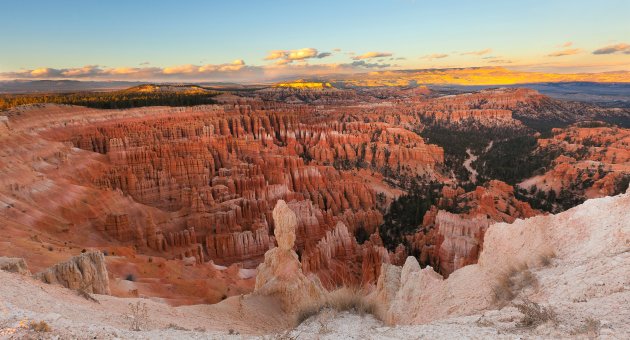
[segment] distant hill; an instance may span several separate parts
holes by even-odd
[[[330,88],[334,87],[329,82],[317,81],[299,80],[294,81],[278,83],[273,86],[278,87],[285,88],[308,89],[321,89]]]
[[[149,93],[153,94],[158,93],[167,94],[165,93],[188,94],[190,95],[195,94],[208,94],[216,92],[197,85],[185,85],[163,84],[146,84],[132,87],[121,91],[123,93]]]
[[[146,83],[145,82],[111,81],[89,81],[67,80],[10,80],[8,81],[0,81],[0,93],[10,94],[31,93],[54,93],[71,92],[94,91],[108,91],[124,89]]]
[[[190,106],[212,104],[217,102],[213,99],[219,92],[194,85],[150,84],[144,84],[121,90],[101,91],[83,91],[56,93],[47,92],[43,93],[13,94],[0,94],[0,110],[6,110],[22,105],[46,103],[76,105],[104,109],[119,109],[148,106]]]

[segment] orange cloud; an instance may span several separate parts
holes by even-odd
[[[630,45],[625,43],[621,43],[619,44],[611,45],[603,47],[594,51],[593,50],[593,54],[599,55],[606,54],[612,54],[617,53],[630,54]]]
[[[384,57],[389,57],[393,55],[392,53],[386,52],[376,52],[372,51],[374,52],[368,52],[361,55],[355,56],[351,58],[354,60],[359,60]]]
[[[514,62],[512,60],[504,59],[499,59],[493,58],[489,60],[488,59],[487,63],[500,64],[510,64]]]
[[[432,54],[430,55],[426,55],[420,58],[423,59],[429,59],[427,60],[440,59],[445,58],[449,56],[448,54]]]
[[[552,57],[557,57],[573,55],[578,54],[582,52],[582,50],[578,48],[573,48],[575,49],[566,49],[548,54],[547,56]]]
[[[465,52],[461,53],[461,55],[475,55],[479,56],[492,52],[492,49],[488,48],[486,49],[485,49],[477,51],[473,51]]]
[[[270,52],[263,60],[277,60],[276,63],[281,65],[290,63],[294,61],[303,61],[307,59],[314,58],[319,58],[319,59],[327,57],[331,55],[331,53],[327,52],[318,53],[318,50],[314,48],[301,48],[303,49],[291,50],[275,50]]]

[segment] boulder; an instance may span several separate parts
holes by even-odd
[[[34,275],[35,278],[50,284],[59,284],[70,289],[76,290],[80,289],[88,293],[111,295],[109,284],[108,273],[105,264],[104,256],[102,252],[97,251],[95,252],[89,252],[73,257],[65,262],[59,263],[41,272]]]

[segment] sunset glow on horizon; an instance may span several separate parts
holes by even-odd
[[[479,67],[490,70],[510,70],[509,83],[515,79],[520,82],[523,72],[536,72],[536,79],[585,79],[574,74],[614,72],[620,76],[597,76],[604,81],[627,81],[625,71],[630,71],[630,25],[627,21],[630,2],[614,0],[600,1],[521,1],[517,2],[493,1],[472,2],[460,0],[437,4],[427,1],[335,1],[212,2],[188,1],[182,4],[165,1],[110,2],[74,1],[49,2],[29,0],[5,4],[0,17],[0,42],[4,52],[0,62],[0,79],[41,79],[262,82],[301,77],[350,74],[390,70],[461,68]]]

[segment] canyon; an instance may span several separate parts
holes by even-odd
[[[0,228],[0,256],[23,259],[6,263],[7,270],[33,274],[36,280],[118,298],[145,299],[175,307],[204,304],[226,305],[256,292],[283,302],[270,308],[294,309],[305,290],[313,301],[341,286],[376,290],[389,299],[394,293],[382,293],[385,277],[398,270],[425,273],[421,281],[448,280],[481,263],[494,227],[566,210],[586,200],[625,193],[630,172],[630,113],[627,109],[611,109],[553,99],[527,88],[504,88],[452,94],[424,87],[339,87],[333,83],[301,81],[247,91],[212,92],[215,104],[180,107],[159,106],[109,110],[47,103],[18,106],[0,113]],[[487,158],[510,134],[535,139],[531,156],[550,160],[518,182],[489,178],[484,168]],[[458,164],[474,174],[466,181],[459,179],[451,165],[452,145],[462,145],[469,160]],[[194,93],[202,90],[155,85],[127,91]],[[468,133],[489,135],[483,144],[461,141],[459,135]],[[453,134],[443,139],[426,137],[426,132],[438,128]],[[405,309],[404,296],[382,303]],[[249,302],[252,314],[264,299]],[[394,205],[407,216],[392,216]],[[416,320],[427,321],[416,314],[408,314]],[[403,315],[390,317],[399,324]]]

